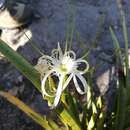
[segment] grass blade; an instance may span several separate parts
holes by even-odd
[[[125,17],[123,14],[122,19],[122,25],[124,38],[125,44],[125,68],[126,76],[125,83],[126,81],[127,95],[127,99],[129,102],[130,98],[130,92],[129,79],[129,64],[128,51],[128,37],[126,23]]]
[[[4,97],[5,98],[11,103],[15,105],[24,112],[36,122],[42,127],[46,129],[47,130],[55,130],[53,129],[49,126],[47,119],[46,121],[46,117],[44,117],[37,113],[21,101],[17,98],[18,97],[13,96],[7,92],[0,91],[0,96]]]
[[[119,86],[118,93],[117,106],[116,121],[115,126],[115,130],[124,130],[125,120],[126,112],[126,108],[127,94],[126,96],[127,92],[126,94],[125,82],[124,77],[119,77]]]
[[[20,55],[11,48],[3,41],[0,39],[0,51],[11,63],[15,65],[15,67],[33,83],[40,92],[40,75],[34,68],[31,64]]]
[[[117,60],[121,59],[121,51],[119,42],[111,26],[109,29],[112,37],[115,50],[116,57],[116,61]],[[119,61],[116,62],[119,63]]]
[[[63,103],[62,106],[60,107],[60,109],[56,109],[56,112],[61,120],[64,121],[64,123],[72,128],[72,130],[82,130],[80,124],[77,121],[75,121],[75,119],[73,118],[73,115],[71,115],[71,113],[67,109],[65,109],[65,107],[63,107]],[[64,108],[64,109],[63,109]]]
[[[8,46],[4,41],[0,40],[0,52],[6,57],[7,57],[10,62],[15,65],[15,67],[27,77],[34,85],[39,91],[41,91],[40,76],[40,75],[34,67],[26,60],[20,55]],[[56,111],[62,119],[65,119],[65,122],[69,124],[67,125],[74,127],[72,128],[76,128],[76,130],[81,130],[79,126],[76,122],[72,117],[70,113],[65,108],[63,109],[61,110],[63,111],[59,111],[58,108]]]

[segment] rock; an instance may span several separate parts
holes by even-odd
[[[0,1],[1,2],[1,6],[2,6],[0,10],[0,28],[11,28],[9,29],[19,27],[28,23],[31,19],[33,15],[33,10],[31,6],[28,2],[24,0],[25,1],[15,0],[6,0],[4,1]],[[3,6],[2,4],[3,2]]]
[[[49,0],[48,1],[44,0],[33,0],[31,3],[35,10],[41,13],[41,18],[37,21],[33,21],[26,29],[26,30],[22,30],[18,31],[18,29],[10,30],[4,30],[2,36],[9,44],[13,48],[18,51],[32,63],[41,55],[32,47],[31,43],[32,41],[41,50],[47,54],[50,54],[51,50],[57,46],[57,42],[59,41],[63,48],[66,39],[67,25],[74,25],[74,42],[73,47],[75,51],[80,53],[84,51],[80,50],[86,49],[93,50],[93,46],[102,50],[106,50],[103,52],[108,54],[104,56],[103,55],[104,59],[98,59],[96,55],[95,57],[96,63],[92,57],[88,62],[94,66],[99,62],[104,62],[106,59],[105,65],[101,65],[97,72],[95,73],[95,77],[96,81],[95,82],[98,87],[100,92],[103,94],[107,91],[110,86],[109,79],[109,75],[112,67],[107,58],[111,57],[113,49],[113,45],[111,35],[109,31],[109,26],[111,25],[114,27],[122,47],[123,45],[123,39],[121,35],[121,27],[119,21],[120,17],[118,8],[116,2],[113,0],[111,2],[100,0],[96,2],[92,1],[91,2],[82,0],[73,2],[66,0],[53,0],[53,2]],[[79,35],[79,43],[76,42],[76,36],[77,32]],[[28,39],[23,32],[27,30],[26,34],[30,38]],[[16,37],[16,42],[11,40],[12,37]],[[102,55],[102,52],[98,51],[98,55]],[[128,9],[126,11],[128,18],[129,16]],[[95,55],[97,51],[91,52]],[[128,8],[127,4],[123,5]],[[82,55],[81,53],[77,55]],[[83,42],[83,45],[80,43]],[[104,19],[101,18],[104,17]]]
[[[44,100],[43,99],[42,95],[35,95],[35,97],[33,101],[31,102],[30,107],[36,111],[37,111],[45,115],[45,114],[49,116],[50,112],[50,108],[48,106],[46,101]]]
[[[31,3],[37,13],[39,11],[41,16],[39,20],[35,20],[33,19],[31,24],[24,28],[20,30],[17,28],[10,30],[4,30],[1,36],[14,50],[16,50],[25,57],[30,63],[35,64],[38,58],[41,54],[32,47],[32,43],[38,47],[42,52],[46,54],[50,54],[51,50],[57,47],[58,40],[61,44],[62,48],[64,48],[66,37],[66,33],[69,33],[72,27],[74,26],[73,48],[76,52],[79,57],[83,55],[82,53],[89,49],[90,53],[88,58],[90,66],[97,69],[96,70],[93,77],[94,79],[94,86],[101,95],[105,95],[107,104],[108,107],[112,107],[112,103],[115,93],[116,89],[115,84],[115,73],[114,60],[115,60],[112,56],[114,51],[112,38],[109,30],[109,26],[113,27],[120,42],[121,47],[124,47],[124,41],[122,33],[121,25],[120,20],[120,16],[116,1],[114,0],[109,1],[99,0],[98,1],[92,0],[77,0],[73,1],[67,0],[31,0]],[[129,9],[130,1],[128,0],[123,0],[126,2],[123,6],[125,10],[128,30],[128,34],[130,34],[130,7]],[[2,81],[8,81],[8,87],[12,79],[9,79],[10,75],[6,68],[6,72],[8,76]],[[37,99],[31,106],[35,108],[37,104],[42,98],[38,95]],[[38,105],[39,106],[38,111],[43,111],[41,110],[44,105],[40,102]],[[0,77],[3,77],[3,73],[0,69]],[[13,79],[15,80],[17,76],[14,72]],[[16,37],[14,41],[10,38]],[[14,71],[16,69],[11,69],[10,71]],[[24,31],[29,38],[26,37]]]

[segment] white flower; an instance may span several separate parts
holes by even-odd
[[[81,94],[85,94],[87,90],[87,83],[85,79],[82,75],[86,73],[88,71],[89,67],[89,65],[87,61],[82,59],[83,58],[76,59],[76,55],[74,51],[65,51],[63,55],[63,53],[61,49],[59,44],[58,43],[58,48],[53,50],[51,56],[45,55],[44,55],[39,59],[41,64],[43,60],[44,61],[47,61],[47,63],[49,67],[49,69],[46,73],[44,77],[43,77],[41,81],[41,85],[43,97],[45,96],[49,96],[50,97],[54,96],[54,102],[52,106],[52,108],[56,107],[58,104],[62,93],[68,85],[71,80],[73,80],[75,86],[77,91]],[[59,81],[57,89],[55,90],[55,94],[53,95],[48,94],[48,93],[45,88],[45,84],[47,79],[50,75],[56,75],[58,77]],[[84,92],[83,89],[82,91],[79,84],[78,83],[77,79],[79,79],[82,84],[84,88]],[[85,69],[84,70],[80,70],[80,64],[84,64],[85,65]],[[67,80],[66,78],[67,76]]]

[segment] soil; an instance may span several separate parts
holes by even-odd
[[[82,56],[82,52],[85,50],[91,50],[88,58],[90,66],[97,68],[93,78],[94,80],[94,84],[95,92],[105,96],[108,105],[108,109],[111,110],[116,89],[114,83],[115,85],[114,77],[115,71],[113,53],[113,44],[109,29],[109,25],[113,27],[120,42],[121,47],[124,47],[124,43],[122,35],[119,10],[117,6],[116,0],[111,0],[107,1],[101,0],[52,0],[29,0],[30,4],[31,4],[35,14],[36,15],[40,16],[40,18],[34,18],[29,25],[21,29],[3,29],[1,34],[1,38],[7,42],[13,49],[18,51],[22,55],[31,63],[35,65],[40,54],[32,47],[32,42],[46,54],[50,54],[51,50],[57,46],[58,40],[63,48],[64,47],[66,36],[68,25],[73,25],[75,26],[73,42],[73,50],[75,50],[78,57]],[[26,103],[34,109],[42,114],[47,114],[49,111],[46,102],[42,99],[41,95],[27,79],[9,62],[5,58],[1,58],[0,63],[0,84],[3,90],[8,91],[15,95]],[[4,99],[0,98],[0,130],[41,130],[42,128],[34,122],[22,112]],[[124,9],[126,14],[127,27],[128,31],[128,35],[130,35],[130,0],[122,0]],[[25,31],[31,41],[31,43],[28,39],[24,34]],[[79,35],[79,39],[77,43],[77,35]]]

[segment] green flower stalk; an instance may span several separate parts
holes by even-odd
[[[51,108],[55,108],[58,104],[63,91],[65,90],[71,80],[73,80],[75,86],[78,93],[81,94],[85,94],[87,91],[87,87],[88,85],[83,75],[84,74],[88,71],[89,67],[89,65],[87,61],[82,59],[83,58],[76,59],[76,55],[74,51],[71,50],[63,52],[59,44],[58,42],[58,48],[52,50],[52,54],[51,56],[45,55],[39,58],[37,66],[38,64],[42,65],[42,63],[48,65],[48,67],[46,71],[45,72],[44,77],[42,73],[41,80],[41,86],[43,98],[44,96],[53,97],[54,97],[54,102],[51,107]],[[54,93],[53,95],[48,93],[46,90],[45,85],[47,80],[50,75],[54,75],[54,76],[58,77],[59,81],[57,89],[54,89],[53,92]],[[78,78],[81,82],[84,88],[84,90],[81,90],[80,86],[77,80]],[[81,64],[84,64],[85,66],[86,67],[82,70],[79,65]],[[42,69],[41,71],[43,72]]]

